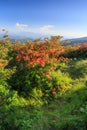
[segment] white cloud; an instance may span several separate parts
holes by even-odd
[[[18,32],[30,32],[34,33],[47,34],[53,34],[54,32],[54,26],[52,25],[46,25],[39,27],[36,28],[30,27],[26,24],[22,24],[16,23],[15,28],[16,26],[15,31]]]
[[[22,28],[25,27],[29,27],[27,26],[29,25],[25,24],[16,23],[16,27]]]
[[[72,30],[74,31],[70,30],[72,31],[69,30],[65,31],[67,30],[62,30],[61,33],[58,34],[61,34],[66,37],[74,38],[83,37],[87,36],[87,32],[77,31]]]
[[[52,25],[48,24],[50,25],[45,25],[34,28],[33,26],[31,27],[26,24],[24,24],[16,23],[14,27],[15,28],[10,28],[10,30],[8,31],[15,33],[15,34],[23,32],[21,33],[23,34],[24,33],[28,33],[26,34],[30,33],[34,33],[42,35],[50,35],[48,36],[53,35],[59,35],[69,38],[70,37],[71,38],[78,37],[82,37],[87,36],[87,32],[85,31],[80,30],[82,31],[79,30],[79,31],[75,29],[76,30],[72,29],[74,30],[70,29],[65,30],[67,29],[64,30],[63,28],[59,29],[58,28],[58,27],[53,26],[55,25]]]
[[[52,25],[46,25],[39,28],[39,29],[41,33],[51,33],[51,31],[52,31],[54,26]]]

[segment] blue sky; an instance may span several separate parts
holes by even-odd
[[[80,37],[87,36],[87,0],[0,0],[0,33],[3,28],[4,28],[8,29],[9,33],[14,34],[30,35],[30,32],[33,36],[33,34],[48,35],[61,35],[65,37]]]

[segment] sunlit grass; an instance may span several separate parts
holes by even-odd
[[[47,106],[42,109],[44,114],[43,118],[45,119],[45,117],[47,121],[45,121],[43,120],[44,125],[46,125],[46,129],[51,130],[49,129],[60,130],[76,130],[74,129],[81,130],[86,130],[86,118],[87,116],[81,110],[83,106],[83,103],[84,105],[86,101],[87,103],[87,75],[86,71],[87,67],[87,60],[83,60],[79,61],[73,61],[67,65],[65,64],[61,64],[60,67],[59,67],[62,72],[67,73],[67,69],[68,71],[68,75],[69,73],[72,79],[72,85],[70,89],[63,95],[59,97],[56,101],[51,103],[51,104]],[[78,73],[76,75],[75,74],[75,69]],[[74,75],[76,76],[75,77],[75,79],[73,79]],[[45,127],[42,129],[45,130]],[[82,75],[79,75],[80,73]],[[68,69],[69,66],[69,71]],[[81,67],[81,71],[80,69]],[[48,126],[47,124],[48,122]],[[79,79],[78,77],[79,76]]]

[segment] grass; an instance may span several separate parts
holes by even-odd
[[[57,70],[58,69],[60,69],[62,72],[68,74],[72,79],[72,83],[71,87],[67,92],[60,96],[59,95],[59,99],[56,100],[50,104],[43,107],[41,110],[43,112],[42,129],[43,130],[87,130],[87,113],[86,115],[84,105],[87,101],[87,60],[74,60],[76,61],[72,61],[68,64],[59,65],[59,68],[57,66]]]

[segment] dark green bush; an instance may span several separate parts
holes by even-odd
[[[59,95],[65,92],[70,86],[71,79],[66,75],[65,75],[59,71],[57,71],[51,70],[51,73],[50,70],[49,72],[50,68],[49,66],[44,68],[40,67],[41,66],[36,66],[36,67],[29,69],[17,70],[11,77],[9,81],[10,86],[12,86],[12,89],[18,91],[18,94],[27,98],[31,98],[29,97],[36,99],[34,100],[38,100],[40,99],[47,102],[54,99],[58,97],[58,95]]]

